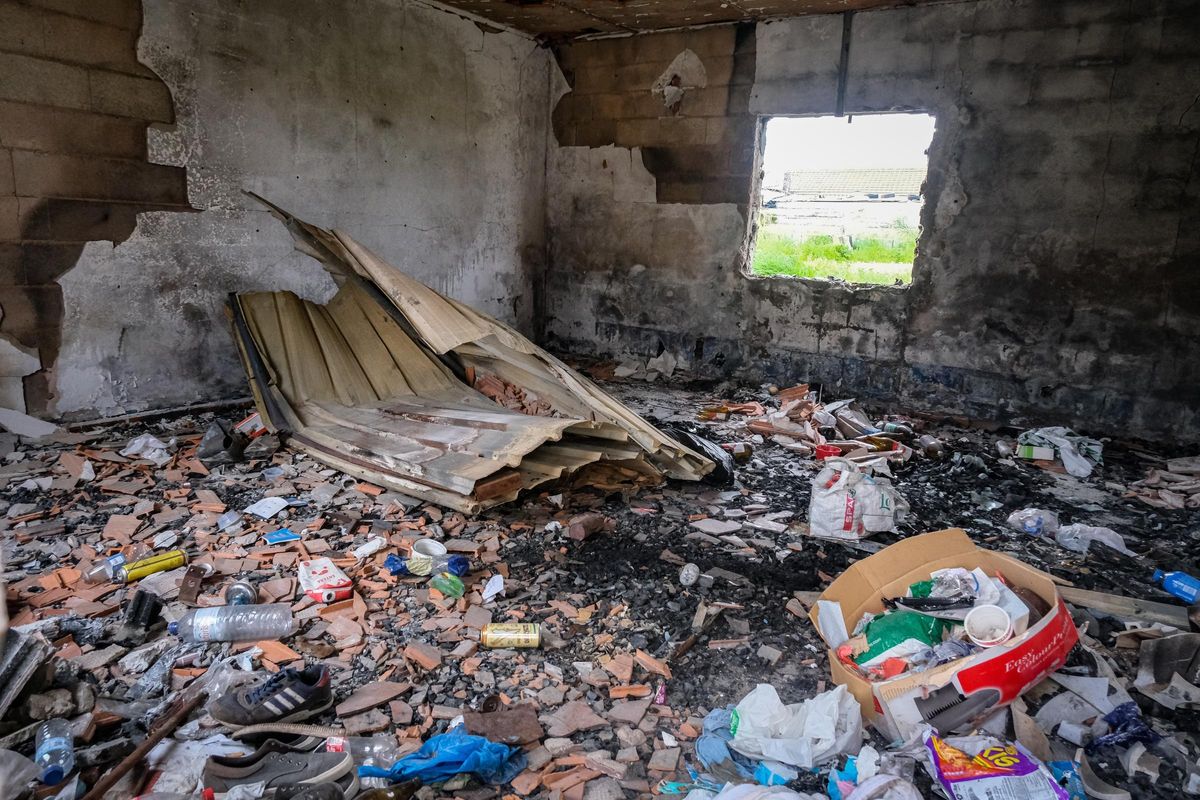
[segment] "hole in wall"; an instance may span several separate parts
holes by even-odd
[[[751,223],[753,234],[749,271],[751,275],[843,280],[852,283],[898,285],[910,284],[920,226],[923,187],[928,169],[928,153],[935,126],[934,116],[922,113],[807,117],[773,117],[764,120],[758,204]]]

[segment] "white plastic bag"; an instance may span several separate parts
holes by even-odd
[[[148,460],[161,467],[171,460],[172,456],[168,449],[171,445],[162,442],[151,434],[143,434],[133,439],[119,454],[123,456]]]
[[[863,539],[872,533],[895,530],[895,525],[909,509],[909,505],[887,479],[872,477],[862,472],[857,464],[848,460],[831,458],[826,460],[823,468],[813,480],[809,512],[810,531],[813,536],[855,540]]]
[[[799,703],[784,706],[773,686],[759,683],[735,708],[731,727],[734,737],[728,746],[750,758],[775,760],[807,770],[832,760],[840,755],[859,752],[863,738],[861,708],[843,685]]]
[[[1086,554],[1092,541],[1099,541],[1127,555],[1133,556],[1137,555],[1126,547],[1124,540],[1120,535],[1111,529],[1102,527],[1094,527],[1081,524],[1073,524],[1061,527],[1055,536],[1055,540],[1066,549]]]

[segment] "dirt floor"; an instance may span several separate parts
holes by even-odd
[[[646,759],[664,748],[662,731],[674,732],[691,764],[688,740],[709,710],[736,703],[760,682],[774,685],[785,703],[797,703],[831,687],[825,646],[809,622],[786,608],[794,592],[819,592],[849,565],[874,550],[914,534],[958,527],[983,547],[1006,552],[1077,587],[1178,604],[1150,581],[1155,566],[1199,574],[1200,509],[1169,510],[1151,507],[1127,491],[1172,452],[1129,443],[1105,442],[1104,464],[1086,481],[997,454],[996,440],[1014,441],[1016,432],[921,422],[946,444],[942,459],[919,457],[893,467],[895,486],[912,506],[895,533],[877,534],[864,545],[808,538],[796,524],[781,534],[744,527],[733,543],[699,533],[689,522],[698,515],[730,520],[765,512],[793,512],[783,523],[804,523],[816,462],[747,434],[737,416],[715,424],[697,422],[696,410],[720,400],[771,400],[761,387],[665,386],[663,382],[605,382],[604,387],[655,423],[680,423],[718,442],[753,442],[754,453],[727,488],[671,482],[661,487],[604,493],[588,487],[557,486],[469,520],[413,502],[398,512],[350,490],[333,507],[356,518],[350,533],[327,522],[308,535],[326,534],[336,554],[365,542],[368,530],[419,531],[496,544],[479,576],[506,568],[507,595],[489,607],[493,621],[542,621],[559,642],[543,650],[479,651],[464,659],[449,653],[455,640],[438,621],[461,611],[409,581],[385,585],[373,567],[355,574],[370,611],[356,620],[363,635],[339,661],[339,644],[324,628],[295,637],[294,650],[337,667],[335,683],[339,702],[367,682],[403,674],[415,685],[406,700],[417,716],[407,724],[395,712],[382,728],[411,745],[448,727],[451,709],[475,708],[492,693],[537,702],[547,715],[566,698],[602,706],[611,682],[595,678],[609,658],[641,650],[670,664],[671,679],[639,672],[635,680],[666,696],[637,728],[650,735],[621,779],[597,778],[629,797],[645,793],[666,774],[646,769]],[[10,605],[17,615],[43,588],[15,592],[12,587],[75,561],[114,511],[113,492],[85,482],[62,492],[20,487],[18,470],[9,469],[9,487],[0,490],[0,514],[10,513],[4,537]],[[162,477],[129,497],[151,502],[158,513],[179,503],[179,487],[211,489],[230,509],[242,509],[279,486],[259,476],[266,465],[283,466],[284,489],[302,497],[321,467],[286,450],[274,456],[264,441],[252,461],[173,481]],[[1089,757],[1097,775],[1137,797],[1177,797],[1189,781],[1185,762],[1197,760],[1200,711],[1167,709],[1133,691],[1150,725],[1169,742],[1154,749],[1163,759],[1156,785],[1144,774],[1128,777],[1115,747]],[[1116,529],[1137,558],[1102,548],[1080,555],[1007,526],[1010,512],[1030,506],[1053,509],[1064,523],[1079,522]],[[82,448],[118,447],[141,433],[192,440],[211,422],[212,414],[107,426]],[[1120,676],[1137,674],[1138,650],[1114,647],[1114,635],[1127,627],[1114,618],[1077,609],[1076,620],[1100,645]],[[98,696],[123,697],[136,676],[110,664],[73,673],[65,668],[46,686],[89,682]],[[575,752],[618,751],[632,738],[619,725],[574,732]],[[559,524],[584,511],[597,511],[614,521],[614,530],[574,542]],[[445,662],[425,673],[397,657],[408,642],[417,639],[445,648]],[[68,520],[65,534],[33,540],[13,536],[44,519],[14,524],[12,510]],[[235,558],[230,541],[188,529],[176,546]],[[681,655],[700,603],[725,610]],[[680,584],[680,565],[689,562],[720,577],[685,587]],[[0,736],[28,731],[29,718],[13,707],[0,724]],[[253,580],[276,579],[295,574],[288,560],[263,565]],[[86,654],[107,645],[94,626],[73,638]],[[139,733],[136,720],[104,728],[95,740]],[[825,791],[827,769],[793,784],[803,791]],[[295,528],[322,512],[302,505],[290,511]],[[1068,663],[1086,675],[1091,658],[1081,651]],[[783,653],[773,664],[759,654],[764,645]],[[29,755],[32,743],[19,735],[11,747]],[[498,793],[487,788],[463,791],[476,800]],[[929,796],[929,778],[918,768],[915,782]],[[29,458],[54,463],[31,444]],[[1055,749],[1070,756],[1075,747],[1057,740]],[[125,593],[95,602],[129,601]],[[1029,701],[1032,714],[1048,693]],[[331,712],[318,722],[340,722]]]

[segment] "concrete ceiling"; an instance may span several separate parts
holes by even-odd
[[[440,0],[444,4],[531,34],[557,39],[593,34],[641,32],[698,25],[866,9],[921,4],[940,0]]]

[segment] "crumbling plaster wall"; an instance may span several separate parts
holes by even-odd
[[[175,108],[175,126],[150,130],[149,160],[187,169],[187,198],[198,214],[141,213],[135,232],[120,245],[92,242],[63,280],[66,322],[58,371],[56,412],[70,416],[112,414],[243,395],[247,392],[222,310],[228,292],[289,289],[317,301],[329,297],[334,285],[316,262],[295,252],[287,231],[241,191],[248,188],[312,222],[342,229],[422,281],[528,330],[533,306],[530,280],[544,257],[544,131],[548,123],[548,53],[523,36],[486,27],[422,3],[401,0],[146,0],[138,56],[169,86]]]
[[[854,15],[844,107],[854,113],[920,109],[937,115],[918,256],[911,288],[850,288],[819,281],[746,277],[747,225],[759,115],[815,115],[835,112],[843,20],[838,14],[759,24],[755,30],[724,28],[577,43],[560,49],[559,61],[571,90],[557,102],[548,182],[549,268],[546,280],[546,338],[553,346],[578,352],[653,355],[666,348],[702,373],[823,382],[834,393],[1019,422],[1062,421],[1094,431],[1191,440],[1200,439],[1200,251],[1200,178],[1195,169],[1200,136],[1199,5],[1111,0],[984,0],[862,13]],[[651,92],[651,84],[684,48],[698,54],[711,77],[705,90],[685,93],[675,115]]]

